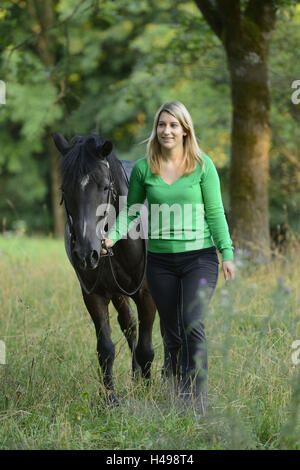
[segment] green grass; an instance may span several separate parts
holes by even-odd
[[[121,406],[114,410],[107,409],[98,393],[99,383],[94,326],[83,303],[77,279],[67,259],[62,242],[50,239],[18,237],[0,238],[0,339],[6,343],[6,365],[0,364],[0,448],[5,449],[238,449],[300,449],[300,422],[299,418],[300,398],[300,365],[294,366],[291,358],[293,341],[300,339],[299,296],[299,249],[290,252],[288,257],[275,259],[270,266],[251,263],[245,259],[238,262],[238,274],[235,281],[225,285],[222,272],[206,318],[206,329],[209,351],[209,388],[210,410],[204,419],[197,421],[191,412],[184,416],[179,414],[170,397],[170,392],[161,382],[162,348],[157,317],[155,322],[154,335],[155,358],[153,366],[153,381],[147,388],[143,382],[133,384],[130,378],[130,356],[126,341],[120,330],[113,306],[109,306],[113,340],[116,345],[116,357],[114,369],[115,383]]]

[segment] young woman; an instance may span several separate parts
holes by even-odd
[[[205,307],[213,295],[218,279],[219,264],[216,248],[222,253],[222,268],[226,280],[234,278],[233,248],[228,229],[221,197],[219,178],[212,160],[199,149],[195,135],[191,116],[183,104],[179,102],[170,102],[162,105],[156,114],[152,132],[147,144],[147,157],[138,160],[133,168],[130,180],[126,211],[119,215],[106,240],[107,247],[111,247],[128,232],[137,215],[130,215],[130,207],[134,204],[143,204],[147,198],[149,213],[147,267],[147,280],[160,317],[164,339],[165,349],[172,373],[178,385],[179,395],[187,403],[200,404],[200,410],[204,413],[207,407],[207,358],[206,343],[203,320]],[[107,253],[103,247],[101,253]]]

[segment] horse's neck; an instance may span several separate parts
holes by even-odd
[[[110,167],[111,176],[116,190],[116,194],[117,198],[114,204],[117,216],[119,212],[119,207],[120,197],[127,196],[128,190],[128,185],[126,177],[122,168],[122,164],[113,153],[107,158],[109,163]]]
[[[109,164],[111,175],[113,180],[119,188],[120,184],[120,178],[119,161],[115,155],[113,154],[112,154],[107,157],[107,159]]]

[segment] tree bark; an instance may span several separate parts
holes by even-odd
[[[249,0],[243,12],[239,0],[217,0],[213,2],[209,0],[195,0],[204,17],[224,45],[231,79],[232,111],[232,122],[230,176],[230,228],[235,247],[249,249],[256,255],[262,255],[267,261],[270,255],[269,207],[268,196],[270,125],[269,119],[270,111],[270,94],[268,72],[268,56],[271,33],[275,26],[276,8],[274,0]]]
[[[46,30],[37,37],[36,50],[42,62],[50,73],[48,79],[52,85],[58,88],[57,80],[55,72],[56,56],[56,45],[53,31],[47,31],[54,21],[54,5],[52,0],[44,0],[42,3],[37,0],[28,0],[28,11],[33,21],[38,24],[41,30]],[[59,189],[61,184],[61,180],[58,163],[58,157],[56,149],[50,137],[46,140],[50,158],[49,165],[51,180],[51,196],[52,210],[54,225],[54,235],[57,237],[64,237],[65,216],[63,208],[59,205],[60,199],[60,194]]]

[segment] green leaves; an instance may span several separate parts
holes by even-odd
[[[11,108],[10,117],[12,121],[22,123],[21,135],[26,139],[31,140],[34,150],[42,150],[42,146],[38,145],[47,127],[63,117],[63,113],[60,105],[56,104],[57,92],[55,88],[50,84],[46,82],[44,83],[38,83],[34,85],[31,83],[20,84],[16,83],[11,84],[10,89],[10,106]]]
[[[50,193],[50,182],[46,175],[50,173],[49,151],[45,142],[51,131],[60,131],[68,136],[88,134],[95,131],[114,141],[116,152],[119,158],[137,159],[145,155],[145,145],[139,144],[150,135],[155,110],[165,101],[181,100],[191,112],[201,148],[212,157],[225,177],[229,165],[231,120],[230,81],[223,47],[202,16],[194,1],[184,0],[174,3],[169,0],[135,1],[113,0],[59,0],[53,3],[52,21],[46,35],[37,34],[39,30],[38,21],[27,6],[22,9],[18,3],[3,1],[0,8],[1,42],[3,50],[0,56],[2,68],[0,79],[5,81],[7,86],[7,104],[0,107],[0,136],[1,142],[0,165],[0,185],[4,184],[4,177],[11,181],[11,188],[16,187],[15,194],[22,194],[22,188],[15,174],[24,171],[24,160],[32,170],[32,186],[47,188]],[[272,127],[280,137],[280,142],[292,155],[297,155],[299,135],[298,114],[290,100],[292,80],[299,79],[296,57],[298,53],[300,12],[295,2],[278,2],[280,8],[270,56],[270,74],[272,90]],[[272,220],[276,221],[282,199],[295,202],[294,189],[297,170],[283,155],[275,141],[271,150],[271,180],[270,185]],[[50,39],[51,46],[45,48],[54,60],[46,63],[41,51],[41,39]],[[28,187],[24,186],[23,197],[27,200]],[[247,1],[240,4],[245,11]],[[31,201],[39,200],[36,194]],[[48,3],[42,2],[39,9]]]

